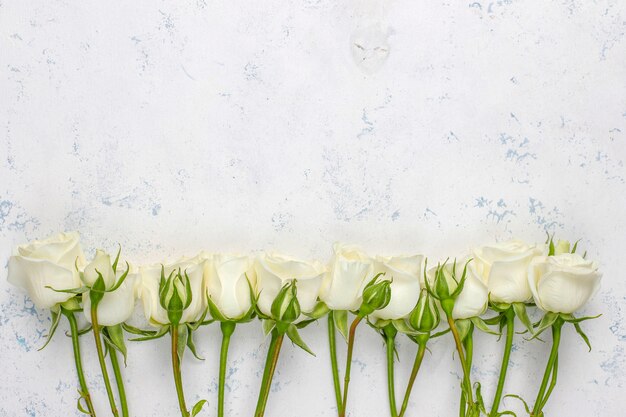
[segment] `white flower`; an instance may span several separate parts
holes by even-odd
[[[252,259],[248,256],[216,254],[212,257],[210,261],[207,261],[207,273],[205,285],[212,302],[216,305],[221,314],[230,319],[238,320],[248,313],[252,305],[250,293],[250,285],[254,288],[256,284],[256,275],[254,271]]]
[[[271,254],[261,254],[256,260],[254,266],[257,278],[258,306],[263,314],[271,316],[271,306],[283,285],[295,279],[296,281],[297,297],[301,311],[307,313],[312,312],[316,304],[325,269],[319,261],[301,261],[282,255],[273,253]]]
[[[569,314],[579,309],[598,291],[602,274],[598,270],[597,262],[590,261],[577,254],[563,253],[555,256],[544,256],[535,258],[530,264],[528,282],[537,306],[545,311]]]
[[[206,296],[204,292],[204,286],[206,259],[206,255],[200,254],[192,258],[183,258],[173,263],[164,266],[157,264],[149,266],[140,267],[141,283],[141,297],[146,318],[153,326],[160,326],[169,324],[168,314],[166,310],[161,307],[159,299],[159,292],[162,267],[163,266],[166,280],[172,271],[180,271],[184,278],[185,271],[189,278],[191,288],[192,298],[191,303],[188,308],[184,310],[180,323],[194,322],[199,319],[206,307]]]
[[[57,290],[75,289],[81,286],[80,277],[75,265],[84,266],[85,258],[79,242],[79,235],[75,232],[61,233],[41,241],[35,241],[24,245],[18,246],[16,255],[10,257],[8,267],[8,281],[12,284],[26,289],[34,304],[40,308],[51,308],[57,304],[62,303],[73,297],[74,294],[52,291],[48,286]]]
[[[420,278],[422,274],[422,264],[424,257],[423,255],[384,257],[377,257],[374,266],[374,274],[382,272],[386,274],[379,279],[386,280],[391,280],[391,299],[388,305],[383,309],[374,311],[370,316],[376,318],[387,320],[393,320],[403,318],[409,314],[416,305],[420,294]]]
[[[483,246],[473,250],[473,260],[469,266],[488,286],[491,300],[497,302],[504,303],[525,302],[529,300],[532,294],[528,285],[528,266],[534,257],[541,255],[541,250],[534,245],[530,245],[520,240],[511,240],[507,242]]]
[[[455,300],[452,316],[455,320],[460,319],[465,319],[480,316],[485,312],[488,306],[488,290],[486,285],[473,272],[468,265],[466,278],[462,290]],[[457,283],[452,277],[453,271],[455,271],[456,280],[460,282],[464,268],[467,262],[467,257],[455,263],[453,262],[447,262],[443,267],[444,276],[448,285],[450,294],[458,287]],[[427,278],[431,286],[434,284],[436,266],[427,270]]]
[[[324,278],[320,292],[320,298],[332,310],[354,310],[358,309],[361,303],[363,288],[373,276],[373,260],[356,247],[337,243],[334,246],[334,256],[331,262],[329,273]]]

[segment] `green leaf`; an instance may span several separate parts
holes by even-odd
[[[496,335],[500,335],[500,333],[489,328],[483,320],[479,317],[473,317],[469,320],[474,324],[475,327],[484,332],[490,334]]]
[[[583,331],[579,323],[574,323],[574,324],[576,331],[581,337],[585,342],[589,348],[589,352],[591,352],[592,348],[589,340],[587,336]]]
[[[513,394],[508,394],[503,397],[505,398],[509,397],[517,399],[522,402],[526,411],[529,415],[531,415],[531,411],[528,404],[521,396]]]
[[[79,391],[80,396],[77,400],[77,402],[76,406],[79,411],[84,414],[91,415],[91,413],[84,408],[81,402],[81,400],[85,400],[85,396]]]
[[[316,356],[313,351],[310,350],[310,349],[301,338],[295,325],[291,324],[287,329],[286,333],[290,340],[296,345],[301,348],[305,351],[313,356]]]
[[[348,338],[348,312],[345,310],[336,310],[332,312],[333,316],[333,320],[335,324],[335,326],[346,342],[347,342]]]
[[[190,327],[189,325],[186,326],[189,328],[187,340],[187,346],[192,353],[196,359],[204,361],[205,359],[202,357],[198,355],[195,344],[193,338],[193,331]]]
[[[51,340],[57,328],[60,321],[61,314],[60,312],[51,310],[51,325],[47,337],[46,335],[46,340],[43,346],[37,350],[39,351],[43,350],[49,343]]]
[[[528,331],[532,334],[535,332],[533,328],[532,323],[527,313],[526,307],[524,303],[513,303],[513,307],[515,314],[519,319]]]
[[[192,409],[191,416],[194,417],[200,412],[204,405],[208,403],[207,400],[200,400],[194,405]]]
[[[123,355],[124,359],[124,365],[127,366],[127,349],[126,349],[122,326],[120,324],[113,326],[106,326],[106,332],[108,336],[113,347],[119,351]]]

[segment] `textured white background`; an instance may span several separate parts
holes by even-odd
[[[605,315],[585,326],[595,348],[590,354],[571,328],[566,329],[560,360],[561,379],[547,409],[548,416],[623,416],[626,376],[625,187],[626,126],[626,4],[623,0],[379,2],[301,1],[297,2],[135,1],[2,1],[0,5],[0,254],[3,267],[14,245],[62,230],[79,230],[90,254],[97,246],[113,250],[119,241],[129,258],[137,262],[157,261],[200,250],[245,251],[276,248],[298,256],[328,258],[333,241],[354,241],[372,253],[424,252],[432,258],[460,253],[472,245],[516,236],[541,242],[547,230],[572,239],[585,238],[581,245],[604,266],[603,288],[582,313]],[[37,352],[49,325],[48,313],[34,309],[27,297],[1,279],[0,284],[0,416],[75,416],[76,383],[69,342],[60,331],[47,349]],[[285,344],[268,407],[267,417],[335,416],[324,323],[306,329],[302,335],[318,355],[315,359]],[[129,366],[125,371],[133,416],[175,416],[176,405],[165,340],[130,346]],[[459,368],[447,337],[433,344],[415,389],[409,416],[456,416]],[[267,345],[256,322],[239,329],[233,340],[227,392],[228,416],[252,416]],[[364,325],[358,335],[350,403],[350,416],[384,416],[388,412],[381,338]],[[198,345],[206,362],[185,358],[184,373],[188,402],[207,397],[211,404],[201,415],[215,415],[218,330],[214,325],[199,332]],[[516,338],[507,390],[533,400],[550,344]],[[489,400],[495,383],[501,347],[492,336],[477,335],[474,376],[483,383]],[[91,338],[82,339],[88,377],[100,414],[108,415]],[[414,354],[414,344],[401,340],[398,385],[404,386]],[[520,412],[519,404],[507,400],[507,405]]]

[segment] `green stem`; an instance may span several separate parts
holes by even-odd
[[[506,319],[506,339],[503,357],[500,372],[496,393],[493,402],[490,413],[490,417],[497,417],[499,414],[499,407],[503,392],[505,381],[510,360],[510,356],[511,352],[514,333],[515,312],[511,306],[505,313]]]
[[[339,413],[339,417],[345,417],[346,413],[347,405],[348,390],[350,378],[351,367],[354,345],[356,328],[363,318],[362,316],[357,316],[352,323],[349,331],[349,335],[347,353],[347,358],[345,370],[344,385],[344,390],[343,395],[341,412]]]
[[[267,402],[271,386],[273,375],[275,371],[282,343],[284,337],[284,333],[279,333],[275,328],[272,332],[272,337],[269,348],[259,397],[255,413],[255,417],[263,417],[264,415]]]
[[[182,417],[189,417],[189,413],[185,401],[182,381],[181,368],[180,370],[181,359],[178,355],[178,341],[179,337],[178,332],[178,325],[172,323],[170,328],[171,340],[171,351],[173,375],[176,388],[180,411]]]
[[[395,394],[394,362],[395,346],[395,334],[386,334],[385,340],[386,340],[387,371],[388,383],[388,393],[389,397],[390,413],[391,417],[397,417],[397,410]]]
[[[231,336],[235,330],[236,324],[235,322],[221,322],[222,339],[220,357],[219,377],[218,392],[218,417],[224,417],[224,401],[225,379],[228,351]]]
[[[98,323],[97,316],[97,305],[92,303],[91,312],[92,327],[97,351],[99,362],[109,401],[112,413],[115,417],[119,417],[119,413],[115,401],[114,395],[112,390],[104,355],[103,345],[101,339],[101,329]]]
[[[557,355],[552,372],[551,381],[548,389],[543,399],[541,409],[545,406],[555,386],[557,381],[558,367],[558,355]]]
[[[471,380],[471,371],[473,359],[473,333],[474,325],[471,323],[468,332],[463,343],[464,348],[466,357],[465,358],[466,362],[466,366]],[[467,398],[464,392],[461,393],[460,408],[461,412],[465,415],[467,403]]]
[[[561,329],[563,325],[563,320],[559,317],[552,326],[553,342],[551,351],[544,375],[537,397],[533,411],[532,416],[540,416],[541,411],[548,399],[545,397],[546,391],[551,375],[555,369],[555,364],[557,360],[561,333]]]
[[[402,406],[398,417],[403,417],[404,413],[405,413],[408,406],[409,400],[412,390],[415,381],[421,365],[426,349],[427,339],[418,343],[418,349],[414,363],[405,394]]]
[[[96,416],[95,410],[91,398],[86,382],[83,370],[81,357],[78,331],[77,322],[73,312],[64,308],[61,308],[61,312],[67,317],[70,327],[75,365],[79,382],[81,398],[84,399],[87,409],[92,417]]]
[[[123,417],[128,417],[129,415],[127,401],[125,392],[124,383],[119,364],[117,357],[117,353],[113,347],[109,346],[109,351],[110,359],[113,369],[115,377],[117,388],[118,386],[118,393],[121,405]]]
[[[334,316],[333,311],[330,311],[328,315],[328,332],[330,355],[333,378],[335,397],[337,406],[338,414],[342,408],[342,397],[338,366],[336,346],[336,334],[334,320]]]
[[[451,332],[454,338],[456,347],[462,367],[463,371],[463,383],[465,386],[467,393],[467,397],[466,401],[470,407],[473,406],[473,397],[471,381],[470,376],[470,369],[466,360],[464,352],[463,345],[453,318],[449,315],[447,319]]]

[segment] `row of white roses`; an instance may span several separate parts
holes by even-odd
[[[97,308],[100,324],[110,326],[126,321],[132,313],[136,299],[141,298],[147,319],[156,327],[168,323],[167,311],[159,304],[159,284],[163,267],[166,276],[173,271],[180,270],[187,273],[193,294],[191,305],[184,311],[181,322],[194,322],[206,308],[205,293],[209,296],[225,317],[236,320],[245,315],[252,305],[250,285],[258,296],[258,309],[269,317],[272,303],[284,284],[295,279],[298,299],[302,312],[311,313],[319,299],[332,310],[354,310],[359,307],[364,286],[377,273],[384,273],[381,279],[391,280],[391,300],[386,307],[371,314],[371,319],[399,319],[407,316],[415,306],[424,283],[424,256],[419,254],[387,257],[370,257],[355,247],[336,243],[332,262],[327,266],[318,261],[304,261],[273,253],[264,253],[254,257],[240,255],[208,254],[203,252],[192,258],[184,258],[172,263],[135,267],[131,264],[127,278],[115,291],[107,292]],[[601,276],[596,263],[557,244],[555,256],[548,257],[543,247],[514,240],[505,243],[481,246],[455,263],[462,266],[471,256],[465,285],[454,306],[453,317],[457,319],[479,316],[487,310],[488,301],[507,303],[534,301],[538,307],[546,311],[561,313],[572,313],[584,305],[598,288]],[[9,262],[9,282],[26,288],[37,308],[50,308],[71,298],[73,294],[57,291],[85,286],[92,287],[100,272],[107,288],[111,288],[126,269],[121,267],[114,272],[110,255],[99,249],[90,263],[86,262],[77,233],[64,233],[48,239],[19,246]],[[89,312],[89,298],[85,292],[83,299],[85,312]],[[432,266],[425,274],[431,282],[436,267]],[[447,262],[448,269],[453,268],[454,262]]]

